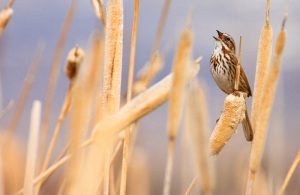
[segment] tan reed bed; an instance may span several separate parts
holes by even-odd
[[[168,119],[167,126],[168,143],[167,156],[167,161],[165,173],[164,186],[163,195],[169,195],[170,193],[171,182],[173,165],[173,161],[175,150],[177,133],[179,126],[183,105],[184,92],[187,81],[187,75],[189,70],[189,66],[192,65],[191,54],[192,56],[193,34],[190,28],[186,28],[182,33],[178,44],[172,67],[173,77],[172,85],[169,97]]]
[[[300,162],[300,151],[299,151],[289,170],[287,174],[283,184],[282,185],[278,194],[279,195],[283,195],[290,181],[292,176]]]
[[[285,24],[287,17],[285,17],[283,21],[282,26],[277,38],[274,53],[269,71],[266,80],[264,88],[264,92],[262,97],[261,110],[259,115],[259,119],[257,125],[257,130],[255,133],[252,147],[250,157],[250,162],[248,175],[247,186],[247,194],[252,194],[253,183],[255,179],[255,176],[259,168],[261,161],[263,153],[265,141],[266,133],[270,116],[272,109],[273,104],[276,93],[277,85],[279,77],[281,66],[281,62],[284,48],[286,39],[286,35]]]
[[[139,0],[135,0],[134,3],[134,14],[133,19],[131,40],[130,55],[129,67],[128,78],[128,84],[126,101],[128,102],[132,99],[133,93],[134,72],[135,66],[136,45],[137,33],[138,26],[139,10]],[[127,172],[129,161],[129,148],[131,144],[130,142],[131,138],[131,133],[134,129],[134,125],[129,126],[125,131],[125,135],[123,147],[123,154],[122,165],[121,176],[120,191],[120,195],[124,195],[126,194],[127,176]]]
[[[206,195],[213,194],[214,185],[213,168],[213,164],[212,160],[209,155],[208,134],[209,129],[208,124],[208,115],[207,104],[205,94],[202,88],[196,80],[193,80],[190,84],[186,99],[185,117],[185,127],[188,132],[190,143],[192,147],[192,153],[195,159],[197,168],[197,181],[199,186],[202,193]]]
[[[36,171],[36,166],[38,154],[39,134],[40,128],[41,108],[41,102],[37,100],[33,102],[32,110],[31,111],[30,130],[29,137],[27,145],[27,152],[26,167],[25,171],[24,188],[24,195],[30,195],[35,194],[35,187],[33,183]]]
[[[43,106],[44,107],[42,116],[41,131],[40,146],[40,150],[41,158],[43,159],[44,154],[46,147],[45,145],[47,137],[49,126],[49,124],[51,113],[54,97],[55,90],[60,70],[60,62],[62,57],[63,51],[67,38],[70,27],[74,16],[76,5],[76,0],[72,0],[67,14],[65,19],[60,33],[59,38],[56,44],[55,52],[52,60],[51,67],[48,79],[48,82],[46,94]]]
[[[103,4],[103,0],[92,0],[91,3],[92,1],[92,5],[96,16],[101,22],[103,26],[104,28],[106,24],[106,17],[105,8]]]
[[[265,84],[266,76],[268,72],[269,66],[271,60],[272,50],[272,42],[273,34],[272,27],[270,23],[270,18],[269,14],[270,10],[270,0],[267,0],[266,15],[265,23],[262,29],[259,40],[258,48],[257,61],[255,78],[253,95],[251,121],[252,127],[254,132],[256,131],[257,127],[257,120],[259,119],[259,115],[261,111],[261,104],[263,96]]]

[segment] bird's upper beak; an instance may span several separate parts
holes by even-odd
[[[219,39],[222,40],[223,40],[223,33],[217,30],[216,30],[218,34]]]

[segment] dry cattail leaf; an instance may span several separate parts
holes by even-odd
[[[22,151],[20,145],[18,145],[18,141],[13,138],[11,134],[7,133],[3,134],[1,132],[0,137],[0,156],[2,171],[2,184],[3,186],[2,191],[6,194],[12,194],[16,193],[19,188],[23,185],[24,177],[23,172],[24,174],[24,164],[20,162],[24,162],[25,160],[23,155],[24,151]]]
[[[202,88],[199,84],[196,79],[190,84],[188,91],[186,103],[185,126],[186,130],[188,133],[190,142],[193,148],[193,153],[195,157],[198,173],[198,180],[201,191],[205,194],[212,194],[214,186],[213,169],[213,163],[209,156],[208,133],[208,117],[207,104],[205,94]]]
[[[253,195],[271,194],[272,194],[274,193],[270,193],[269,186],[271,184],[269,184],[267,176],[265,172],[264,171],[260,171],[258,175],[257,174],[257,179],[254,184],[253,191]]]
[[[272,63],[268,74],[265,82],[264,91],[261,104],[260,113],[257,119],[258,120],[257,125],[257,130],[254,135],[254,138],[250,156],[250,160],[248,180],[247,189],[249,194],[251,193],[253,184],[255,177],[255,175],[259,167],[261,161],[264,148],[266,132],[272,107],[274,100],[278,83],[282,56],[286,38],[286,32],[283,25],[281,30],[277,38],[276,43],[275,53],[272,59]],[[287,19],[285,17],[284,21]]]
[[[35,175],[37,160],[38,149],[39,139],[40,124],[41,112],[41,102],[36,100],[33,104],[31,112],[30,128],[30,132],[28,141],[27,152],[27,156],[25,173],[24,186],[24,195],[30,195],[34,194],[34,182],[33,182]]]
[[[150,60],[142,69],[138,74],[137,79],[134,84],[133,89],[133,94],[136,95],[146,90],[150,83],[162,68],[163,66],[163,61],[161,56],[158,51],[157,51],[153,53]]]
[[[253,130],[256,131],[257,127],[257,121],[259,118],[259,114],[261,111],[261,105],[265,84],[266,76],[268,72],[269,66],[271,60],[272,50],[272,42],[273,34],[272,27],[269,21],[270,0],[267,0],[267,5],[266,14],[267,14],[265,23],[261,32],[259,40],[257,59],[256,72],[253,95],[252,107],[251,122]]]
[[[67,77],[70,81],[70,82],[74,82],[78,75],[79,70],[80,72],[80,67],[84,59],[85,55],[85,54],[84,50],[77,46],[73,48],[72,48],[68,54],[67,59],[67,63],[65,67],[65,73]]]
[[[236,131],[238,126],[243,119],[244,119],[245,115],[246,106],[244,94],[241,92],[235,92],[239,95],[238,96],[231,94],[226,97],[224,103],[224,109],[216,125],[210,138],[210,152],[213,156],[214,155],[218,154],[231,137]]]
[[[0,11],[0,36],[11,18],[13,14],[13,9],[9,7],[6,8]]]

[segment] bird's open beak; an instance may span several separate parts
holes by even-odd
[[[217,30],[216,30],[218,34],[219,38],[221,38],[222,40],[223,34],[223,33]]]

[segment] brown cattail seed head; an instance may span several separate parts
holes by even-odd
[[[212,155],[218,154],[234,133],[235,133],[240,122],[244,119],[245,115],[246,107],[245,98],[243,94],[238,92],[240,94],[236,96],[232,94],[228,95],[225,99],[224,104],[224,110],[219,120],[216,125],[214,130],[210,138],[210,150]]]
[[[11,8],[6,8],[0,12],[0,34],[1,34],[8,23],[13,14],[13,9]]]
[[[84,49],[82,49],[78,47],[74,47],[69,53],[67,57],[67,63],[65,69],[65,73],[68,78],[70,81],[74,81],[78,74],[80,68],[80,64],[83,62],[85,54],[83,50]]]

